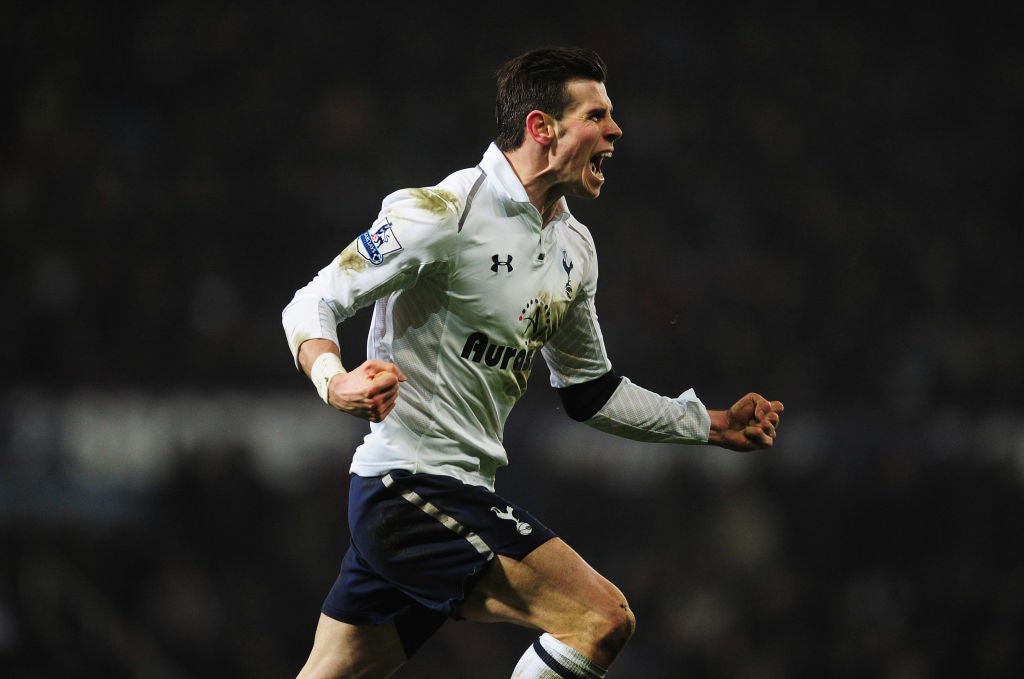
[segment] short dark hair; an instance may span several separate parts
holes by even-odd
[[[566,86],[570,81],[579,79],[605,82],[607,77],[606,65],[600,56],[592,49],[577,47],[546,47],[529,51],[505,62],[497,72],[497,88],[496,111],[497,135],[495,142],[502,151],[511,151],[521,146],[524,140],[526,115],[533,110],[541,110],[559,120],[570,102]]]

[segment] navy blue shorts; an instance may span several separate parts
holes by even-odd
[[[324,615],[352,624],[379,624],[394,619],[408,656],[448,618],[457,618],[457,608],[497,553],[519,560],[556,535],[526,510],[486,489],[443,476],[394,471],[382,477],[351,476],[349,502],[349,524],[352,542],[343,559],[340,574],[322,606]]]

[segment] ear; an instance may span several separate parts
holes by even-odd
[[[526,130],[528,135],[537,143],[543,146],[547,146],[551,144],[555,137],[554,120],[545,113],[539,110],[533,110],[527,115],[526,122]]]

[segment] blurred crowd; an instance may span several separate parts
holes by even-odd
[[[309,648],[317,610],[344,548],[347,457],[357,438],[349,430],[313,457],[319,472],[284,485],[256,464],[250,438],[176,438],[163,471],[143,486],[79,476],[63,407],[100,393],[160,406],[183,388],[202,395],[202,417],[226,391],[274,404],[280,393],[302,392],[311,409],[323,407],[290,361],[278,318],[290,295],[373,220],[383,196],[402,186],[425,186],[476,162],[493,136],[493,74],[502,59],[549,42],[591,45],[607,59],[616,119],[624,130],[599,201],[569,205],[594,234],[602,262],[597,308],[616,370],[639,383],[672,396],[693,386],[709,405],[721,406],[752,389],[787,403],[778,451],[740,458],[706,449],[640,451],[607,438],[569,457],[579,426],[559,415],[540,362],[507,441],[512,461],[498,488],[533,509],[627,593],[640,624],[616,671],[621,677],[1009,677],[1024,670],[1024,553],[1013,529],[1024,503],[1024,375],[1021,163],[1024,55],[1011,17],[913,5],[835,9],[608,2],[555,9],[543,25],[522,8],[489,3],[161,2],[147,3],[13,2],[0,9],[4,107],[0,107],[0,273],[9,297],[0,348],[0,675],[7,677],[279,677],[294,674]],[[505,677],[533,635],[524,630],[452,622],[399,677]],[[342,326],[346,364],[357,364],[364,345],[365,315]],[[272,422],[286,439],[305,422],[289,411]],[[146,452],[129,438],[111,443],[120,459]],[[118,412],[89,426],[121,431]]]

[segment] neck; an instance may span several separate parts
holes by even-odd
[[[523,186],[531,202],[540,214],[545,224],[553,217],[564,194],[554,181],[554,175],[549,166],[545,149],[541,147],[531,148],[531,145],[525,144],[518,149],[504,153]]]

